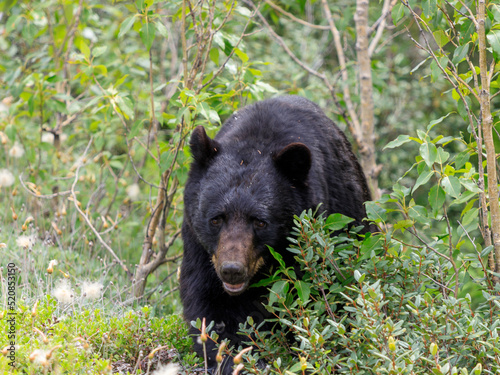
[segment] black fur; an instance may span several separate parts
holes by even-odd
[[[190,141],[194,159],[185,189],[185,214],[182,231],[184,243],[184,257],[181,270],[180,289],[186,321],[205,317],[208,324],[211,320],[216,323],[221,339],[228,338],[238,347],[242,339],[236,336],[239,324],[245,322],[249,314],[258,322],[267,317],[261,303],[268,291],[257,288],[249,288],[239,295],[229,295],[224,289],[222,282],[212,264],[212,257],[218,249],[220,227],[210,219],[220,218],[220,224],[229,230],[237,225],[243,231],[252,231],[253,246],[250,250],[266,262],[252,278],[253,283],[268,272],[273,261],[266,245],[271,246],[289,262],[294,260],[286,250],[287,242],[293,223],[293,215],[322,204],[321,209],[327,213],[340,213],[356,219],[358,226],[365,216],[364,202],[370,199],[368,187],[360,166],[344,134],[324,113],[317,105],[301,97],[287,96],[259,102],[244,108],[230,116],[213,141],[202,128],[196,128]],[[214,345],[208,340],[209,367],[215,366]],[[248,223],[256,221],[265,222],[265,227],[257,228]],[[195,339],[195,350],[202,356],[202,349]],[[195,328],[190,333],[200,335]]]

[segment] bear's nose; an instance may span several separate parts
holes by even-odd
[[[246,274],[244,265],[240,262],[223,262],[220,271],[222,280],[226,282],[232,284],[237,284],[241,283],[245,280]]]

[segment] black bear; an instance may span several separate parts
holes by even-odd
[[[362,170],[344,134],[324,113],[317,105],[306,99],[296,96],[284,96],[255,103],[236,112],[227,120],[214,139],[208,137],[203,127],[199,126],[192,133],[190,147],[194,159],[185,188],[184,198],[185,210],[182,231],[184,254],[180,276],[180,291],[186,321],[206,317],[207,324],[213,320],[220,339],[228,339],[237,347],[243,339],[236,334],[239,327],[251,315],[255,321],[261,321],[267,317],[261,303],[268,293],[265,288],[248,288],[252,284],[268,273],[274,261],[269,251],[268,245],[280,253],[287,262],[294,262],[291,253],[286,251],[294,217],[306,209],[315,208],[321,203],[321,210],[327,214],[340,213],[355,219],[357,224],[362,225],[365,215],[364,202],[371,198]],[[207,340],[208,367],[215,368],[215,345]],[[195,350],[203,357],[202,345],[195,340]],[[223,373],[231,373],[229,360]],[[199,336],[199,331],[191,327],[191,333]]]

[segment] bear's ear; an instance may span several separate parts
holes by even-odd
[[[209,162],[219,153],[220,149],[219,144],[208,136],[203,126],[200,125],[195,128],[192,133],[190,141],[190,146],[191,152],[196,162],[203,165]]]
[[[311,165],[312,160],[311,157],[311,153],[308,147],[302,143],[291,143],[285,147],[273,158],[278,170],[282,173],[289,179],[294,182],[304,182],[308,175]]]

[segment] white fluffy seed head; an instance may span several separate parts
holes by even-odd
[[[84,282],[82,288],[82,293],[85,298],[90,300],[94,300],[100,298],[102,293],[103,287],[102,283],[96,282]]]
[[[54,138],[55,138],[53,133],[47,132],[43,132],[42,136],[41,137],[41,141],[42,143],[46,143],[53,144],[54,142]]]
[[[126,192],[129,198],[133,201],[139,198],[140,194],[140,188],[138,184],[136,183],[130,185],[126,188]]]
[[[11,172],[9,170],[5,169],[0,169],[0,187],[8,187],[14,184],[15,180],[15,178]]]
[[[167,364],[169,365],[159,367],[152,375],[178,375],[180,370],[180,366],[178,364],[172,363]]]
[[[73,293],[70,282],[66,279],[61,279],[56,285],[56,287],[54,288],[52,293],[59,303],[68,304],[72,302],[73,300]]]
[[[21,144],[17,142],[15,142],[15,143],[11,149],[9,151],[9,155],[14,158],[21,158],[24,154],[25,152]]]
[[[25,249],[31,248],[34,245],[35,241],[33,236],[20,235],[16,240],[17,245]]]

